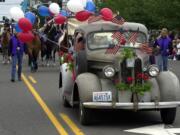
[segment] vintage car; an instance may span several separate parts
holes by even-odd
[[[76,76],[75,79],[72,79],[72,71],[67,70],[67,63],[63,63],[60,68],[60,95],[62,98],[64,107],[73,106],[79,106],[79,111],[80,123],[84,125],[90,123],[92,119],[91,112],[95,109],[120,109],[136,111],[145,110],[151,110],[160,111],[161,116],[163,123],[170,124],[174,122],[176,114],[176,110],[180,103],[178,96],[180,93],[179,81],[177,77],[174,73],[170,71],[164,72],[159,72],[157,65],[150,65],[149,60],[149,54],[145,53],[140,49],[142,44],[148,42],[148,32],[147,28],[143,25],[138,23],[133,23],[127,22],[122,25],[118,25],[111,22],[96,22],[89,24],[83,24],[78,26],[75,30],[74,35],[74,39],[73,43],[75,44],[78,33],[82,33],[81,34],[85,40],[84,44],[85,48],[77,52],[76,51],[73,53],[74,61],[74,71]],[[145,92],[142,94],[136,94],[136,99],[134,95],[133,90],[129,91],[118,91],[115,83],[117,79],[126,83],[126,77],[130,76],[135,77],[133,81],[134,85],[137,83],[136,79],[135,75],[137,72],[144,73],[148,74],[151,78],[147,81],[150,82],[151,86],[150,90]],[[116,40],[111,37],[116,31],[121,30],[121,32],[127,40],[132,33],[137,33],[137,39],[134,44],[127,42],[114,54],[110,53],[111,54],[106,53],[108,48],[114,48],[116,44]],[[134,60],[128,62],[127,59],[123,59],[119,58],[124,48],[132,48],[134,55]],[[145,81],[139,81],[140,85],[143,87]]]

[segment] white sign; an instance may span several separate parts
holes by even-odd
[[[158,124],[160,125],[155,125],[143,127],[134,129],[126,130],[125,131],[125,132],[136,133],[142,134],[153,135],[175,135],[179,133],[180,133],[180,128],[165,128],[165,125],[163,124]]]

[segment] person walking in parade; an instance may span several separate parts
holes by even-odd
[[[156,50],[156,63],[158,66],[161,72],[162,71],[167,71],[168,69],[168,57],[170,54],[171,44],[171,40],[168,36],[168,32],[167,28],[163,28],[160,35],[156,40],[154,46]]]
[[[16,65],[18,62],[18,71],[17,69],[18,76],[18,80],[21,81],[22,64],[23,55],[25,47],[24,49],[24,43],[23,43],[20,41],[19,41],[17,37],[17,33],[15,33],[11,38],[10,40],[9,51],[11,55],[12,59],[12,63],[11,76],[11,81],[14,82],[15,82],[16,72]]]

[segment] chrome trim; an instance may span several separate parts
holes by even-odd
[[[134,103],[119,103],[115,102],[117,103],[107,102],[85,102],[83,103],[84,107],[88,108],[101,109],[118,109],[133,110],[134,108]],[[180,101],[176,102],[177,101],[174,101],[170,102],[159,102],[157,106],[157,103],[153,102],[138,103],[138,110],[153,109],[171,108],[177,107],[180,106]]]

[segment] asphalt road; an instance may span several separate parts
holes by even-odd
[[[78,109],[68,108],[64,108],[61,103],[61,101],[58,90],[58,84],[59,68],[58,66],[52,67],[40,67],[38,72],[32,74],[27,66],[27,62],[25,61],[23,69],[23,81],[19,82],[17,81],[14,83],[10,82],[10,65],[6,65],[0,64],[0,135],[61,135],[59,134],[66,135],[66,134],[73,135],[126,135],[137,135],[134,133],[129,133],[124,130],[132,129],[147,126],[162,124],[159,112],[137,112],[139,113],[124,111],[94,111],[93,115],[95,120],[93,125],[87,126],[83,126],[79,124],[78,117]],[[174,71],[180,79],[180,62],[170,62],[170,69]],[[180,128],[180,108],[177,111],[177,116],[174,124],[169,127],[173,128]]]

